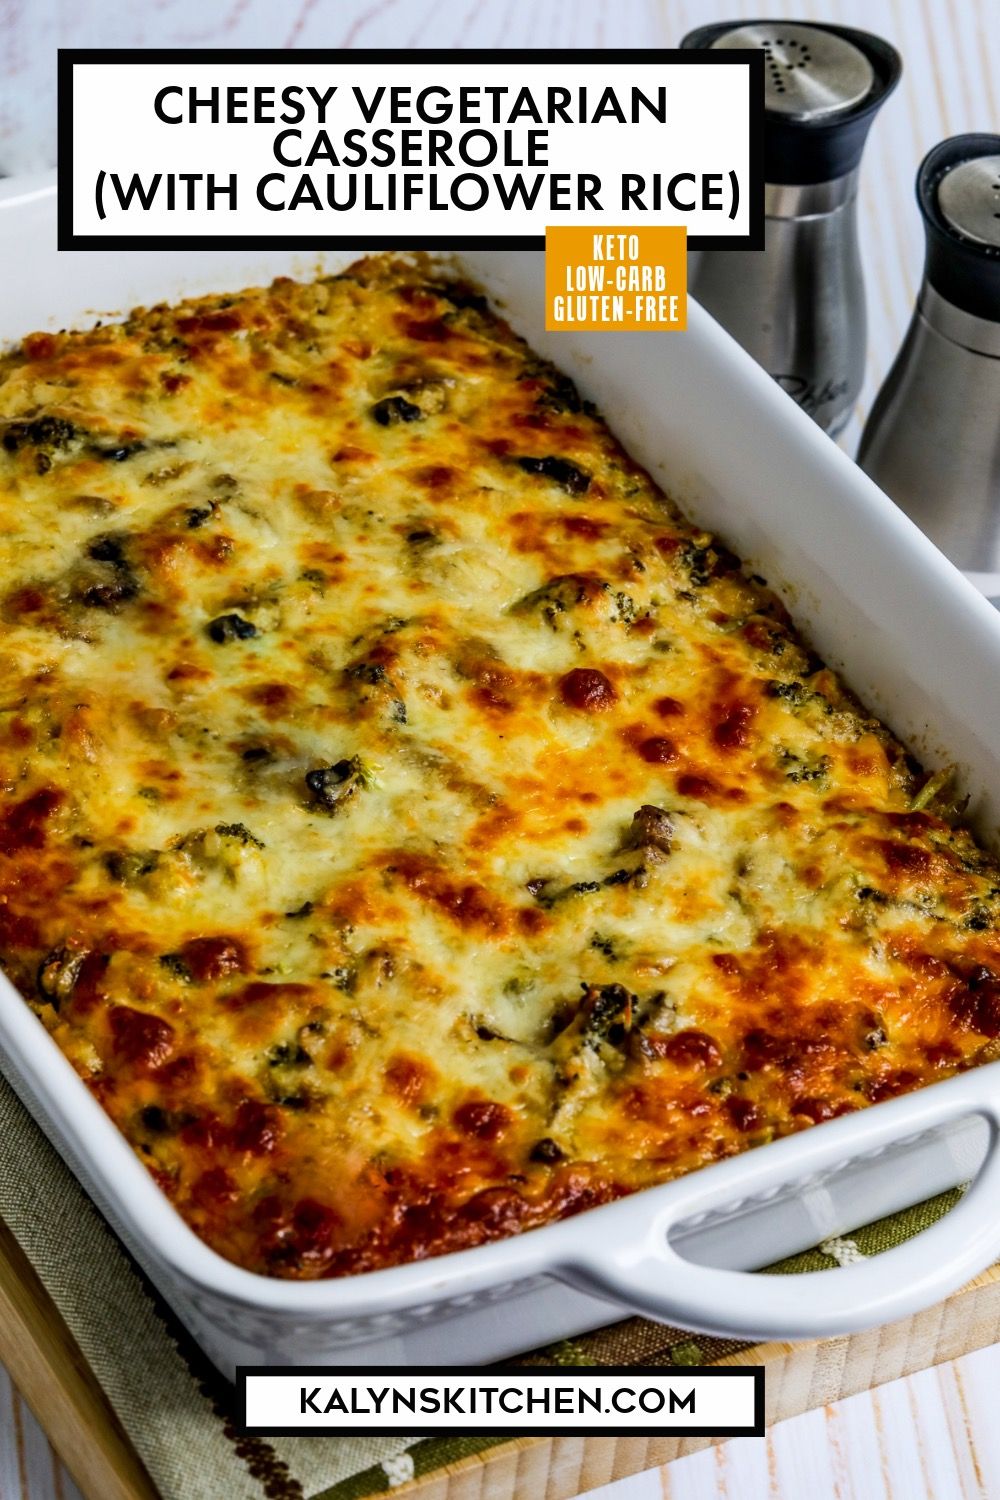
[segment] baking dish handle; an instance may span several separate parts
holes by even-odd
[[[733,1173],[732,1168],[746,1168],[756,1153],[690,1174],[691,1193],[670,1196],[670,1207],[651,1216],[641,1193],[614,1205],[610,1213],[621,1217],[614,1234],[577,1246],[558,1274],[580,1288],[611,1299],[655,1320],[700,1332],[758,1340],[829,1337],[855,1332],[913,1314],[939,1301],[987,1267],[1000,1253],[1000,1098],[988,1097],[998,1088],[969,1090],[972,1074],[935,1087],[945,1098],[914,1095],[879,1107],[887,1113],[878,1130],[859,1131],[863,1113],[818,1129],[830,1131],[827,1143],[818,1142],[811,1171],[828,1174],[859,1156],[885,1149],[910,1135],[978,1115],[987,1123],[987,1152],[974,1180],[955,1207],[933,1225],[902,1244],[872,1258],[818,1272],[788,1274],[718,1269],[684,1258],[670,1242],[671,1232],[682,1222],[751,1199],[767,1199],[803,1178],[802,1153],[791,1158],[780,1149],[807,1144],[800,1136],[761,1149],[756,1171]],[[848,1128],[846,1142],[828,1143],[841,1123]],[[850,1151],[849,1136],[857,1135],[858,1149]],[[874,1111],[863,1124],[875,1125]]]

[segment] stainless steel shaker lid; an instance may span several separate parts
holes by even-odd
[[[764,180],[771,184],[818,184],[841,180],[858,167],[871,121],[898,83],[902,59],[886,40],[860,29],[795,21],[752,18],[717,22],[692,30],[681,40],[682,49],[757,53],[751,69],[753,108],[763,104]]]
[[[728,50],[762,49],[765,55],[765,109],[801,123],[823,120],[859,104],[870,92],[875,82],[875,72],[866,54],[846,38],[824,28],[778,21],[749,23],[724,32],[711,43],[712,49]]]
[[[926,155],[917,175],[917,199],[923,217],[926,236],[925,280],[941,298],[961,311],[995,324],[1000,322],[1000,134],[975,133],[956,136],[939,143]]]
[[[1000,248],[1000,154],[979,157],[962,162],[946,172],[938,184],[937,195],[938,206],[947,224],[965,238],[978,244]]]

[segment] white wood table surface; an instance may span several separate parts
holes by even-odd
[[[877,120],[864,159],[861,194],[862,245],[867,278],[870,326],[867,380],[846,442],[856,441],[861,421],[903,335],[919,281],[923,238],[912,194],[918,160],[935,141],[965,130],[1000,131],[1000,5],[997,0],[289,0],[158,0],[146,6],[120,0],[0,0],[0,173],[36,170],[55,160],[55,47],[527,47],[540,49],[674,46],[688,29],[714,20],[769,15],[856,25],[892,39],[905,57],[904,80]],[[591,1494],[604,1500],[709,1500],[709,1496],[743,1500],[971,1500],[1000,1496],[1000,1434],[994,1394],[1000,1382],[999,1346],[780,1424],[764,1440],[737,1440]],[[0,1370],[0,1500],[77,1500],[78,1492],[10,1383]]]

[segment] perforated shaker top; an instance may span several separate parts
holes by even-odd
[[[946,222],[963,237],[978,244],[1000,248],[1000,154],[976,157],[956,165],[941,178],[937,192],[938,205]]]
[[[754,110],[763,78],[763,133],[765,182],[773,184],[815,184],[838,180],[858,168],[871,122],[898,82],[902,66],[898,51],[882,38],[864,31],[845,27],[755,18],[714,22],[691,31],[681,40],[684,50],[719,50],[757,54],[752,65]]]
[[[917,198],[926,231],[925,279],[944,300],[977,318],[1000,324],[1000,133],[970,133],[949,138],[935,145],[924,158],[917,175]]]
[[[777,21],[752,23],[726,31],[712,42],[713,49],[729,50],[762,49],[765,55],[765,106],[768,111],[802,123],[818,121],[855,107],[869,94],[875,82],[875,72],[867,56],[851,42],[833,32],[817,27]]]

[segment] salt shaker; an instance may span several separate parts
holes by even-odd
[[[764,251],[704,251],[692,266],[691,292],[821,427],[834,436],[846,424],[863,380],[866,343],[865,299],[856,223],[858,173],[865,141],[874,117],[899,80],[902,60],[890,43],[868,33],[848,28],[777,21],[721,22],[688,33],[683,48],[733,49],[762,48],[765,54],[765,242]]]
[[[917,174],[917,198],[927,235],[924,278],[906,338],[875,403],[862,438],[858,462],[961,569],[980,574],[1000,573],[1000,135],[970,134],[952,137],[930,150]]]

